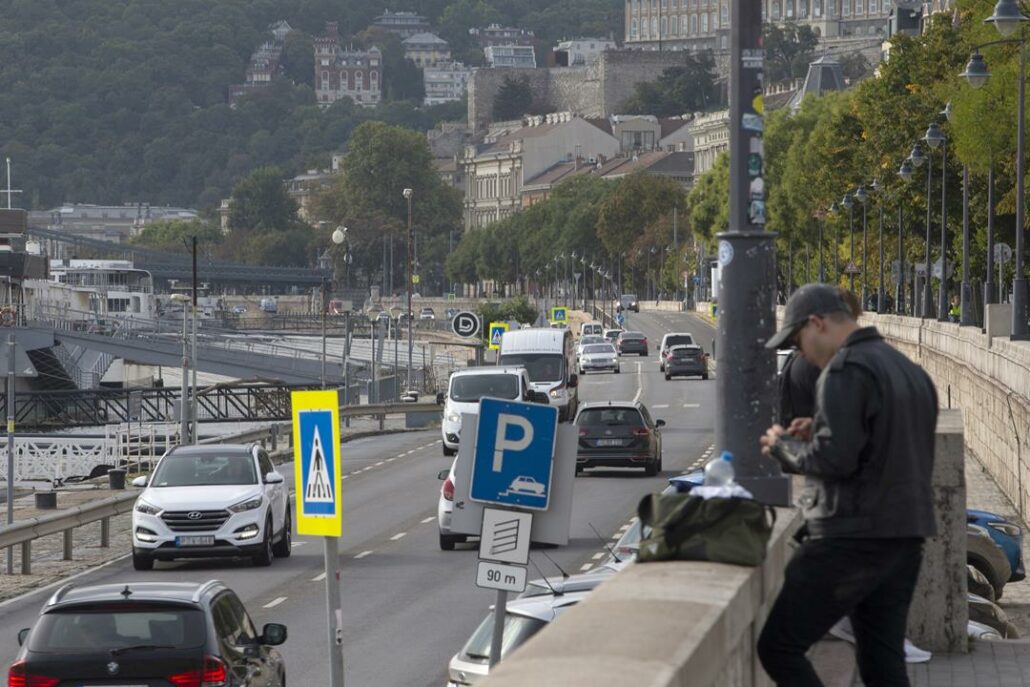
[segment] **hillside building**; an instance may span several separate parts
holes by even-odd
[[[421,33],[430,31],[431,27],[426,18],[413,12],[391,12],[387,10],[373,20],[372,26],[397,34],[405,38]]]
[[[493,45],[485,48],[484,52],[488,66],[494,68],[528,68],[535,69],[537,65],[534,47],[527,45]]]
[[[451,54],[449,45],[446,41],[432,33],[419,33],[404,39],[402,43],[406,58],[412,60],[418,68],[422,68],[435,66],[441,63],[450,62]]]
[[[327,106],[345,97],[351,98],[356,104],[367,107],[376,106],[382,99],[382,56],[380,50],[374,46],[367,50],[357,50],[340,46],[337,22],[327,22],[325,35],[314,39],[315,61],[315,88],[317,103],[322,106]]]
[[[424,91],[425,90],[424,104],[430,106],[455,101],[460,101],[466,94],[468,81],[473,70],[458,62],[446,62],[423,68]]]

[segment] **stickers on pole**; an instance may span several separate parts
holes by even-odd
[[[298,534],[333,537],[342,536],[342,509],[339,416],[339,392],[334,391],[300,391],[291,393],[296,497],[295,520]]]

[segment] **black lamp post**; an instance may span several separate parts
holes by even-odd
[[[946,195],[946,171],[947,149],[946,138],[937,123],[933,122],[928,127],[923,139],[931,149],[942,148],[941,183],[941,273],[939,278],[938,301],[938,320],[946,322],[949,318],[948,291],[947,282],[947,243],[946,228],[947,224]]]
[[[981,88],[991,75],[979,50],[984,47],[1001,44],[1017,44],[1021,47],[1018,80],[1016,174],[1016,184],[1015,269],[1013,281],[1012,308],[1012,339],[1017,340],[1027,339],[1030,334],[1027,318],[1027,285],[1024,266],[1025,222],[1024,217],[1025,195],[1025,94],[1026,72],[1026,38],[1005,38],[1015,33],[1029,18],[1023,15],[1016,0],[999,0],[995,6],[993,15],[985,19],[985,23],[992,23],[1003,38],[976,46],[962,75],[973,88]]]
[[[925,161],[927,165],[926,195],[927,207],[925,231],[925,265],[921,304],[918,315],[923,318],[929,317],[932,307],[930,276],[931,268],[931,226],[932,196],[932,157],[924,154],[922,147],[918,142],[912,148],[909,158],[913,167],[920,168]]]
[[[905,298],[905,259],[903,235],[903,211],[904,203],[899,202],[898,233],[897,239],[898,267],[899,265],[895,297],[897,315],[906,315]],[[911,159],[905,158],[897,174],[906,182],[911,180],[913,173]],[[915,301],[915,296],[913,292],[913,306]]]
[[[843,207],[848,210],[849,218],[850,247],[848,268],[849,278],[849,290],[854,291],[854,284],[855,278],[853,266],[854,266],[854,225],[853,202],[852,192],[848,191],[842,201]]]
[[[867,245],[867,203],[869,196],[864,186],[859,186],[855,194],[856,198],[862,205],[862,220],[863,228],[862,251],[862,272],[861,307],[865,311],[867,303],[868,279],[868,271],[867,262],[868,258]],[[854,239],[851,240],[853,245]]]

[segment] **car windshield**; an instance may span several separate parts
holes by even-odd
[[[616,349],[610,344],[593,344],[585,346],[584,350],[584,354],[606,354],[604,353],[614,354]]]
[[[603,337],[598,335],[586,335],[580,341],[581,345],[586,345],[600,343],[604,341]]]
[[[56,653],[87,651],[91,653],[104,652],[132,647],[170,647],[178,649],[191,649],[203,646],[206,640],[205,619],[201,611],[189,608],[165,606],[150,606],[120,602],[99,607],[67,609],[43,614],[29,636],[29,647],[33,652]]]
[[[185,455],[177,455],[173,453],[161,460],[153,477],[148,486],[157,487],[169,487],[215,485],[246,485],[257,484],[257,477],[253,458],[248,454],[224,455],[215,454]]]
[[[638,426],[644,425],[639,411],[635,408],[611,407],[604,407],[600,408],[586,408],[579,415],[576,422],[578,426],[633,425]]]
[[[665,340],[665,347],[669,348],[676,345],[689,345],[694,343],[691,335],[687,334],[678,334],[674,335],[668,335]]]
[[[501,653],[502,660],[509,653],[535,634],[546,625],[545,621],[507,613],[505,617]],[[462,654],[468,659],[479,662],[487,662],[489,659],[493,633],[494,617],[491,613],[484,620],[462,649]]]
[[[477,402],[485,396],[494,398],[513,399],[518,399],[519,395],[518,377],[513,374],[485,374],[479,375],[457,376],[452,380],[449,397],[456,402]]]
[[[634,294],[625,294],[622,296],[622,300],[632,302],[637,300],[637,296]]]
[[[561,354],[510,354],[500,356],[499,365],[516,367],[521,366],[526,368],[532,382],[551,382],[563,380],[564,358]]]

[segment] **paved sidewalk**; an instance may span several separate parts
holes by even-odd
[[[999,604],[1025,639],[971,642],[969,654],[936,654],[928,663],[908,665],[908,671],[912,687],[1030,687],[1030,579],[1007,584]],[[1024,530],[1023,553],[1024,561],[1030,560],[1030,533],[1025,522],[980,463],[968,455],[965,469],[968,507],[995,512],[1022,526]],[[857,674],[852,647],[849,643],[829,638],[813,647],[810,657],[828,687],[861,687],[863,683]]]

